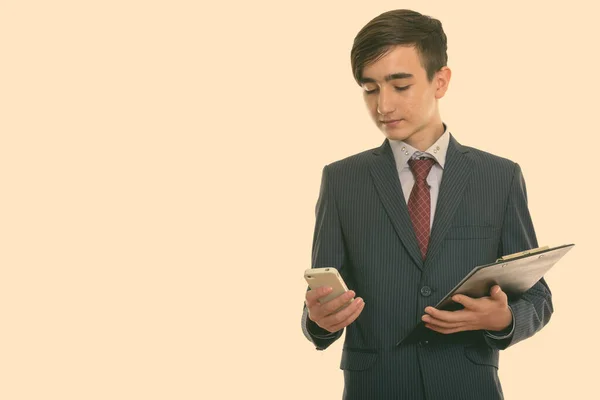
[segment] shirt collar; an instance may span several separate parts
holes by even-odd
[[[434,158],[443,169],[445,164],[447,151],[448,150],[450,135],[446,124],[443,122],[444,131],[438,140],[430,147],[426,151],[422,152],[416,149],[403,141],[395,140],[389,140],[394,156],[398,170],[400,170],[408,166],[408,162],[412,157],[424,156]]]

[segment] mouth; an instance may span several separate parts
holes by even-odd
[[[397,119],[393,120],[380,120],[380,123],[384,124],[386,126],[393,126],[397,125],[400,121],[403,121],[400,119]]]

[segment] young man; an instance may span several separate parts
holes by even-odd
[[[352,68],[356,81],[362,86],[367,107],[374,121],[386,137],[382,145],[325,166],[316,211],[312,267],[336,267],[352,291],[322,305],[316,300],[330,293],[325,287],[307,292],[302,321],[304,334],[320,350],[324,350],[346,332],[341,364],[344,374],[344,399],[475,399],[503,399],[497,372],[499,351],[533,335],[547,324],[553,311],[550,289],[543,278],[519,299],[508,298],[499,286],[492,287],[490,296],[478,299],[458,295],[454,300],[465,307],[457,311],[440,311],[432,307],[475,266],[493,262],[500,256],[538,247],[528,208],[525,185],[519,165],[511,161],[458,143],[440,117],[438,103],[448,88],[451,72],[447,66],[446,37],[439,21],[410,10],[396,10],[384,13],[369,22],[356,36],[351,53]],[[428,327],[417,341],[400,342],[420,320]],[[333,312],[355,296],[355,301],[341,311]]]

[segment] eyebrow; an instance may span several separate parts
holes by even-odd
[[[400,79],[406,79],[414,77],[413,74],[401,72],[402,73],[395,73],[387,75],[384,78],[386,82],[391,80]],[[360,79],[360,84],[371,82],[375,82],[375,80],[371,78],[368,78],[364,77]]]

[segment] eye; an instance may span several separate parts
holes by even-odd
[[[399,92],[401,92],[407,90],[412,85],[407,85],[409,86],[399,87],[394,86],[394,89]],[[378,90],[378,88],[367,90],[365,87],[365,93],[368,94],[376,93]]]
[[[376,92],[378,89],[377,85],[370,84],[366,84],[364,85],[363,86],[364,91],[366,94],[370,94]]]

